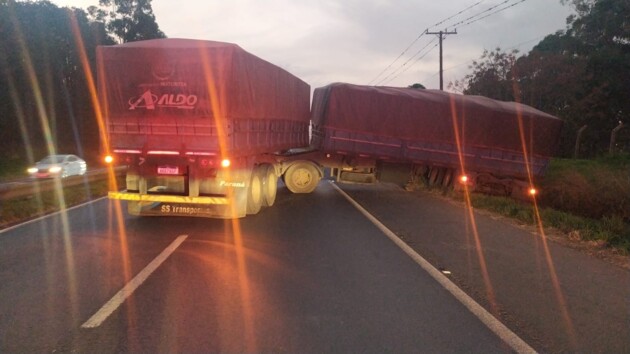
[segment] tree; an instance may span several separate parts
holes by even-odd
[[[565,35],[566,41],[574,41],[580,43],[573,52],[567,54],[582,58],[586,61],[584,94],[581,98],[582,111],[583,115],[589,122],[589,127],[597,142],[594,146],[595,153],[606,151],[611,130],[621,122],[630,123],[630,84],[630,16],[630,3],[626,0],[572,0],[571,2],[579,15],[569,19],[570,27]]]
[[[58,150],[82,154],[86,150],[98,150],[98,133],[86,79],[80,60],[79,51],[86,50],[93,71],[96,44],[114,44],[106,33],[94,30],[103,26],[89,21],[86,13],[79,9],[60,8],[47,1],[23,2],[9,0],[0,2],[0,83],[0,134],[0,148],[4,156],[40,157],[48,152],[43,142],[48,142]],[[83,40],[84,48],[79,48],[75,40],[74,31],[70,19],[71,15],[77,19],[78,31]]]
[[[408,86],[408,88],[419,89],[425,89],[427,88],[423,85],[419,83],[415,83],[413,84]]]
[[[514,99],[514,94],[511,82],[512,76],[512,68],[515,61],[517,51],[513,51],[509,53],[503,52],[501,48],[497,48],[493,51],[485,50],[479,60],[475,60],[469,68],[474,71],[470,74],[466,75],[463,80],[448,85],[450,89],[457,89],[466,94],[477,95],[481,95],[500,100],[510,101]]]
[[[159,28],[152,10],[151,0],[99,0],[100,7],[113,7],[114,10],[107,12],[103,9],[90,8],[90,13],[93,18],[106,21],[108,31],[114,34],[120,42],[124,43],[128,42],[167,37]]]
[[[572,152],[577,130],[584,125],[589,125],[582,153],[593,155],[607,151],[611,130],[621,122],[630,123],[630,48],[630,2],[626,0],[562,0],[563,3],[569,3],[576,8],[576,15],[569,17],[567,30],[547,36],[527,54],[517,59],[513,53],[504,53],[498,49],[491,52],[485,51],[479,61],[473,62],[471,74],[466,75],[463,80],[450,84],[449,88],[468,94],[478,94],[502,100],[517,100],[558,116],[566,121],[561,150],[568,157]]]

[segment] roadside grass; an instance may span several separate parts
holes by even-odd
[[[51,190],[24,197],[7,199],[0,200],[0,228],[4,228],[22,222],[48,214],[67,208],[95,199],[105,196],[109,190],[109,182],[105,179],[63,188],[60,195],[56,190]],[[124,183],[124,176],[118,178],[118,183]]]
[[[621,154],[592,160],[577,160],[555,159],[551,162],[547,174],[540,182],[541,195],[538,200],[539,215],[544,227],[552,227],[567,235],[571,241],[590,241],[597,245],[616,248],[626,255],[630,254],[630,154]],[[491,211],[529,225],[536,225],[535,209],[533,204],[504,197],[472,193],[471,198],[472,207]],[[463,193],[437,188],[432,189],[459,201],[464,201]],[[425,184],[422,188],[428,188]]]
[[[26,171],[28,163],[21,158],[16,156],[10,157],[0,157],[0,181],[13,179],[20,178],[25,178],[28,176]]]
[[[557,159],[553,160],[545,176],[541,181],[540,186],[543,192],[540,199],[542,205],[589,218],[601,219],[605,217],[612,218],[617,217],[630,222],[630,154],[620,154],[591,160],[579,160]]]
[[[576,215],[566,212],[547,207],[539,207],[540,220],[545,228],[552,227],[567,235],[572,241],[596,241],[601,246],[610,246],[621,250],[625,255],[630,254],[630,225],[617,215],[605,216],[600,219],[594,219]],[[491,196],[473,193],[471,199],[472,207],[491,211],[506,217],[514,219],[528,225],[537,225],[534,203],[527,203],[504,197]],[[460,201],[464,200],[463,193],[450,191],[448,194]]]

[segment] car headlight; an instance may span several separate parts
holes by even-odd
[[[36,167],[31,167],[27,169],[27,172],[31,174],[38,172],[38,168]]]
[[[51,173],[59,173],[62,169],[61,167],[57,166],[52,166],[54,167],[50,167],[48,171]]]

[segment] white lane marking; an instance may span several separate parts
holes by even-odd
[[[90,204],[94,203],[107,198],[107,196],[93,200],[64,209],[66,210],[61,210],[53,213],[47,214],[37,218],[20,223],[4,229],[0,230],[0,234],[7,232],[26,225],[37,222],[50,217],[66,212],[83,207]]]
[[[448,291],[494,333],[511,347],[516,353],[536,353],[536,351],[468,295],[430,263],[417,253],[383,224],[346,193],[331,181],[331,185],[391,240],[427,272],[433,278],[439,283]]]
[[[172,242],[166,249],[151,262],[127,284],[104,305],[89,319],[80,327],[84,328],[94,328],[99,326],[130,296],[181,244],[189,235],[180,235],[177,239]]]

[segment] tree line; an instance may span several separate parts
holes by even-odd
[[[0,148],[3,158],[36,160],[51,152],[74,153],[86,157],[96,157],[99,153],[99,139],[98,128],[88,82],[81,60],[81,50],[86,54],[89,68],[95,73],[96,46],[114,44],[138,40],[166,37],[157,24],[151,8],[151,0],[103,0],[85,10],[77,8],[61,8],[47,1],[28,1],[0,0],[0,98]]]
[[[481,95],[501,100],[522,102],[559,117],[565,121],[560,149],[561,156],[574,156],[578,133],[582,128],[583,134],[577,155],[584,157],[597,156],[609,150],[612,131],[622,123],[614,150],[630,152],[630,0],[562,0],[562,3],[569,3],[575,10],[575,14],[567,18],[567,29],[547,36],[527,54],[519,56],[517,51],[506,52],[499,48],[484,51],[481,57],[470,66],[472,72],[460,80],[450,84],[450,88],[470,95]]]

